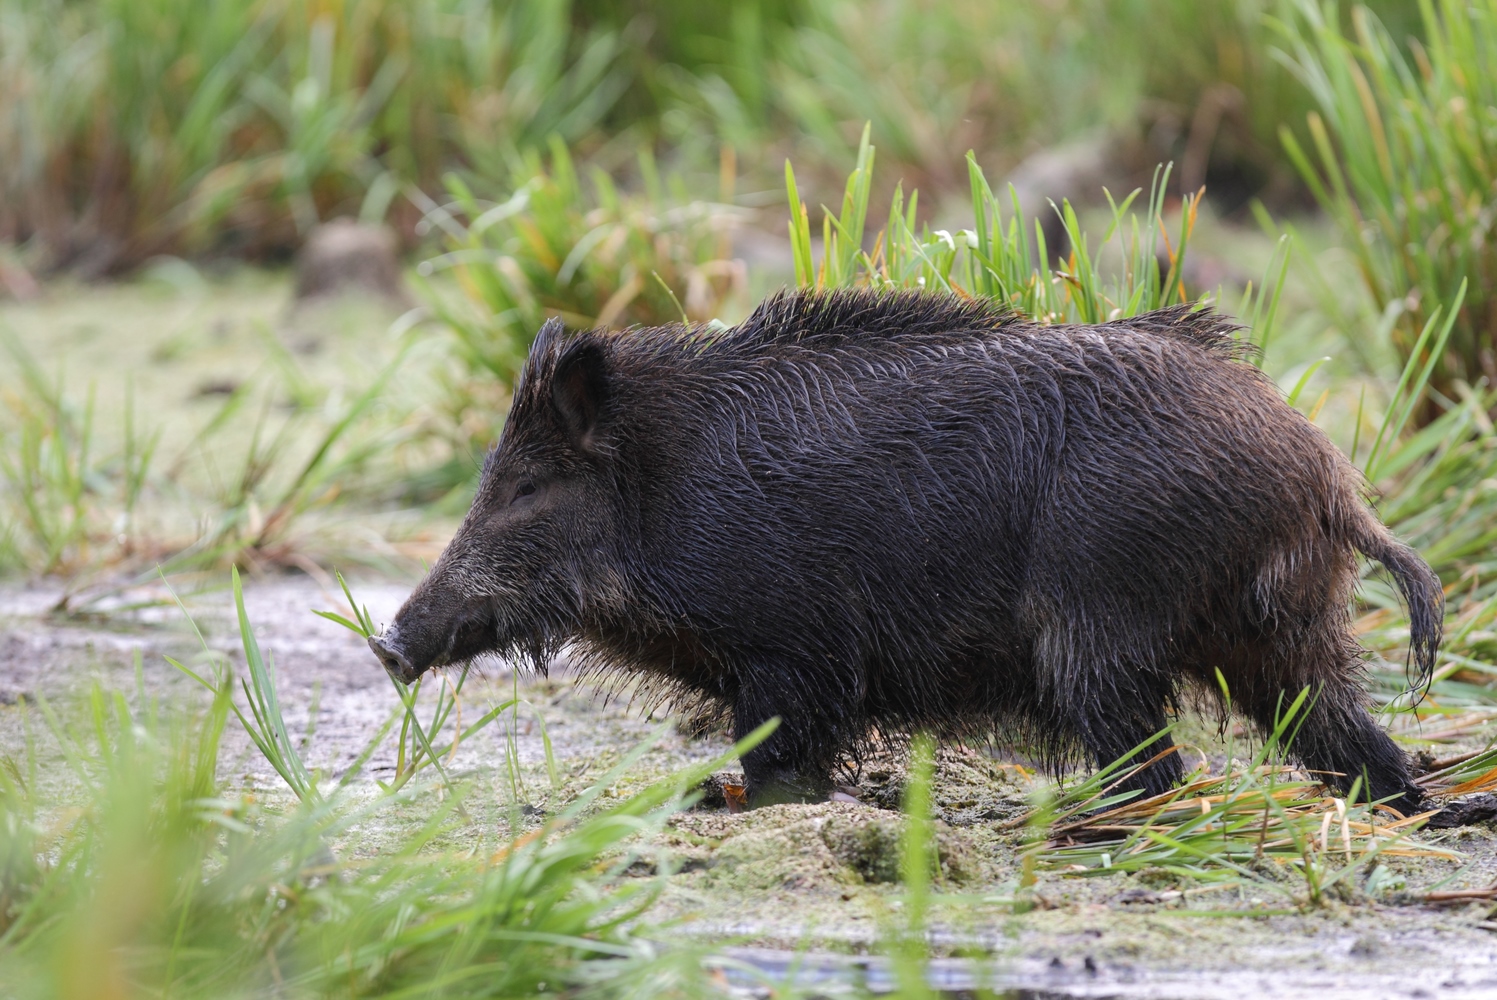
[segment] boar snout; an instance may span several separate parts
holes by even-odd
[[[369,648],[392,677],[406,684],[414,683],[428,669],[467,662],[497,647],[497,620],[493,603],[490,599],[463,600],[428,582],[419,587],[383,634],[368,638]]]
[[[407,684],[413,683],[419,676],[421,672],[400,649],[398,645],[398,629],[392,627],[384,635],[368,637],[368,645],[392,678]]]

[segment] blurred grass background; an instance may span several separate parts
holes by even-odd
[[[1364,6],[1312,0],[1030,0],[1026,2],[773,0],[740,3],[448,0],[226,0],[222,3],[0,0],[0,280],[5,452],[0,567],[65,576],[80,590],[156,566],[197,571],[369,561],[410,571],[464,502],[534,330],[552,315],[573,326],[739,319],[764,293],[787,282],[905,284],[994,296],[1048,321],[1096,321],[1164,302],[1209,299],[1255,328],[1267,369],[1360,462],[1406,373],[1420,373],[1432,341],[1418,339],[1442,314],[1454,324],[1402,429],[1418,446],[1367,470],[1399,515],[1438,531],[1431,505],[1454,503],[1464,535],[1418,540],[1463,555],[1440,570],[1463,580],[1490,531],[1485,454],[1497,319],[1490,304],[1497,141],[1497,0],[1381,0]],[[282,269],[324,223],[341,218],[390,227],[417,294],[391,290],[399,322],[378,301],[286,310]],[[1453,451],[1452,420],[1471,438],[1461,471],[1429,472]]]
[[[721,145],[732,145],[749,175],[772,175],[787,154],[810,169],[839,169],[869,121],[889,163],[913,186],[944,188],[964,183],[961,157],[971,148],[987,168],[1004,171],[1032,151],[1098,128],[1145,138],[1152,159],[1180,162],[1182,190],[1206,183],[1234,208],[1255,195],[1283,204],[1305,197],[1277,135],[1283,125],[1301,133],[1316,98],[1274,54],[1269,0],[1199,4],[1183,0],[1037,0],[1033,2],[770,0],[730,4],[565,2],[227,0],[223,3],[8,0],[0,6],[0,240],[23,248],[43,274],[65,268],[90,276],[123,272],[161,253],[221,253],[272,260],[292,252],[311,225],[334,214],[388,217],[410,238],[420,217],[399,193],[406,184],[437,191],[448,172],[492,193],[512,186],[526,154],[558,137],[609,168],[628,163],[639,145],[653,148],[687,169],[713,169]],[[1415,3],[1384,0],[1371,8],[1396,48],[1426,31]]]
[[[1031,0],[1027,2],[778,0],[738,3],[428,0],[228,0],[222,3],[0,0],[0,282],[5,404],[0,566],[69,578],[79,591],[156,566],[196,571],[370,561],[409,571],[464,501],[534,331],[553,315],[569,325],[733,321],[781,283],[911,285],[992,296],[1046,321],[1098,321],[1168,302],[1210,300],[1251,326],[1271,375],[1360,463],[1422,545],[1452,556],[1439,567],[1448,580],[1467,579],[1493,531],[1487,453],[1497,318],[1490,301],[1497,146],[1497,0],[1424,0],[1353,5],[1320,0]],[[342,218],[390,227],[416,295],[286,310],[281,270],[324,223]],[[1391,434],[1378,415],[1405,407]]]

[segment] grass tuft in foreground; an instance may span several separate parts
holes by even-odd
[[[461,819],[466,785],[416,780],[372,793],[350,784],[354,770],[333,784],[303,764],[280,716],[269,659],[258,655],[251,623],[241,613],[240,632],[249,657],[248,714],[237,704],[229,666],[217,663],[207,710],[187,711],[164,705],[140,689],[131,697],[94,688],[82,712],[67,714],[39,701],[44,732],[22,759],[7,759],[0,771],[0,974],[11,996],[406,995],[507,996],[584,987],[608,996],[662,972],[679,981],[684,967],[675,959],[659,970],[657,949],[629,928],[658,894],[671,867],[668,858],[652,858],[661,876],[650,880],[621,875],[719,760],[690,769],[603,809],[598,799],[650,746],[637,748],[542,824],[495,838]],[[285,808],[227,788],[219,778],[225,722],[233,711],[296,795]],[[426,816],[421,826],[376,858],[334,850],[357,828],[412,809]],[[66,760],[72,781],[65,793],[40,776],[42,757]],[[465,829],[467,846],[455,850],[448,835]]]
[[[1351,876],[1371,870],[1381,856],[1459,858],[1454,851],[1409,840],[1407,835],[1420,827],[1429,814],[1406,817],[1388,808],[1356,802],[1358,795],[1330,796],[1313,776],[1301,775],[1281,761],[1311,694],[1306,689],[1284,710],[1276,727],[1249,761],[1236,761],[1229,743],[1225,773],[1211,775],[1204,764],[1168,793],[1140,799],[1113,790],[1137,768],[1124,768],[1123,759],[1097,772],[1030,814],[1029,821],[1041,837],[1030,850],[1025,871],[1048,870],[1083,876],[1159,871],[1205,885],[1250,883],[1296,905],[1318,905],[1335,887],[1352,885]],[[1192,748],[1177,745],[1162,753],[1187,752]]]

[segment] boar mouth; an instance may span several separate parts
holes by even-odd
[[[380,635],[367,637],[368,645],[391,677],[405,684],[412,684],[429,669],[457,663],[464,663],[497,647],[497,619],[491,603],[485,602],[465,609],[454,621],[442,625],[398,620]]]

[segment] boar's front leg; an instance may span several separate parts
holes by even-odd
[[[831,771],[838,757],[849,741],[851,711],[828,697],[835,686],[828,684],[814,694],[805,684],[807,673],[790,668],[772,669],[760,668],[741,686],[733,708],[733,739],[741,739],[772,718],[779,718],[780,724],[766,739],[741,757],[750,808],[782,803],[827,801],[832,791]]]
[[[1128,769],[1143,764],[1175,744],[1167,733],[1154,738],[1167,725],[1166,712],[1177,686],[1165,658],[1154,652],[1148,636],[1119,635],[1113,630],[1095,627],[1096,618],[1083,612],[1043,629],[1035,650],[1043,710],[1050,718],[1041,721],[1050,731],[1070,733],[1080,744],[1090,764],[1099,768],[1127,758],[1123,768],[1106,782],[1117,785],[1113,792],[1136,790],[1148,797],[1166,792],[1181,779],[1182,769],[1178,753],[1168,753],[1131,777],[1121,778]]]

